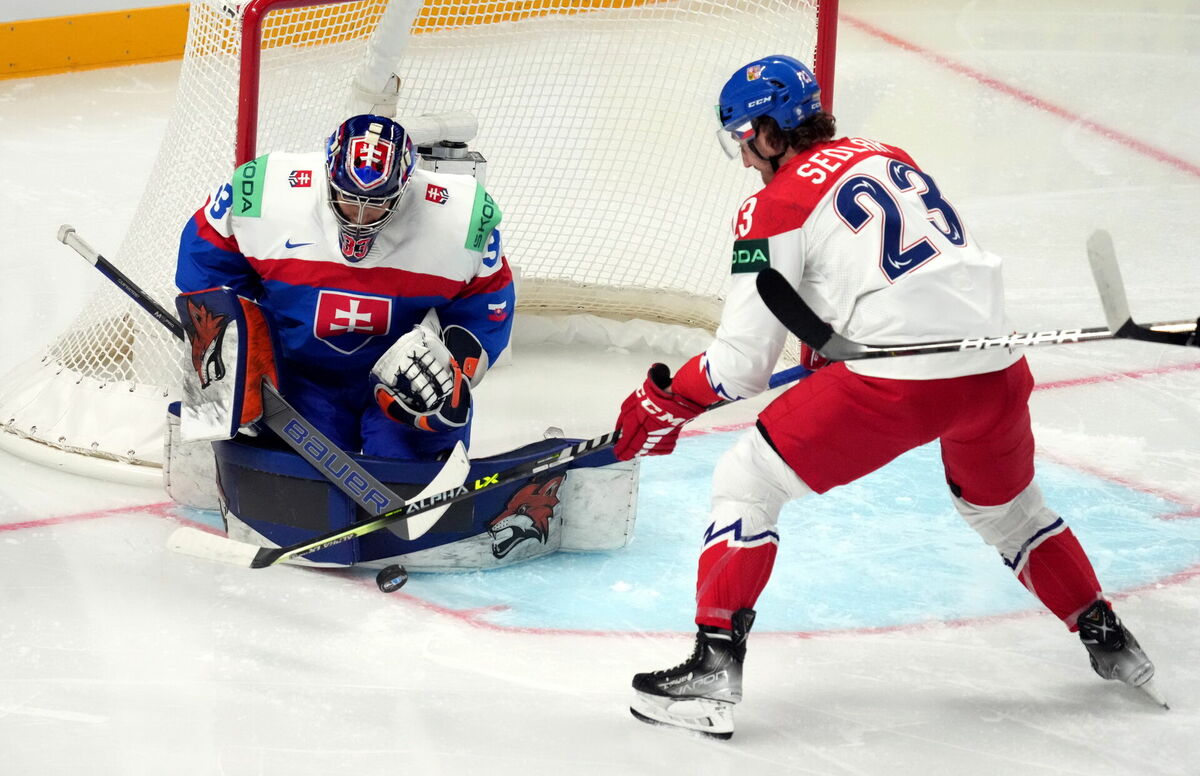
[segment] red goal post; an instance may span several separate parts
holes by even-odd
[[[269,150],[314,150],[346,115],[394,105],[398,119],[465,110],[480,122],[471,146],[488,159],[487,186],[503,210],[506,252],[519,277],[517,314],[586,314],[620,320],[637,319],[711,329],[718,319],[728,272],[728,217],[753,185],[739,165],[727,161],[716,146],[713,105],[722,83],[738,65],[769,53],[789,53],[813,64],[828,106],[833,96],[837,0],[191,0],[187,43],[175,103],[154,168],[128,233],[117,251],[99,246],[123,272],[167,307],[172,302],[175,252],[183,223],[235,166]],[[115,289],[104,289],[42,356],[12,372],[0,386],[0,444],[20,453],[16,438],[96,459],[136,465],[152,478],[161,464],[165,406],[177,394],[182,365],[178,343]]]

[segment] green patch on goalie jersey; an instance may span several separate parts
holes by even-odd
[[[732,273],[743,273],[758,272],[770,267],[769,248],[769,241],[765,239],[735,240],[732,251]]]
[[[257,218],[261,216],[262,204],[262,198],[265,187],[265,178],[268,156],[265,155],[239,166],[234,174],[232,183],[234,202],[234,215],[241,217],[250,217]]]
[[[500,209],[496,203],[481,185],[477,184],[470,225],[464,247],[470,250],[481,251],[486,250],[489,238],[492,232],[500,223],[502,216]]]

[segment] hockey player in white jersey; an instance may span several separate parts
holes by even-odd
[[[1034,476],[1034,445],[1027,402],[1034,383],[1024,358],[1003,348],[991,350],[828,364],[788,390],[761,411],[757,422],[718,463],[712,486],[712,512],[698,563],[695,649],[679,667],[635,675],[634,716],[726,738],[733,733],[732,705],[742,700],[742,668],[756,600],[768,581],[777,552],[777,517],[784,502],[854,481],[910,449],[939,439],[948,488],[959,512],[1037,598],[1082,640],[1098,675],[1147,688],[1155,668],[1106,601],[1088,557],[1061,517],[1046,507]],[[882,345],[1006,334],[999,259],[979,247],[933,179],[899,148],[862,138],[835,138],[835,117],[821,110],[819,87],[810,69],[790,56],[769,56],[740,68],[723,87],[718,108],[725,150],[761,176],[764,187],[742,203],[733,221],[732,281],[719,328],[709,349],[684,363],[673,376],[664,364],[652,365],[645,383],[625,400],[619,413],[617,458],[670,453],[683,424],[721,400],[750,397],[764,390],[787,334],[756,293],[755,273],[772,266],[790,280],[807,303],[843,337]]]
[[[325,153],[271,153],[240,166],[186,225],[181,238],[176,283],[184,294],[225,286],[260,305],[279,343],[278,376],[281,392],[300,412],[345,450],[404,460],[431,460],[470,437],[471,390],[509,342],[515,300],[512,277],[501,243],[499,206],[474,178],[418,170],[413,147],[404,128],[385,116],[363,115],[348,118],[330,135]]]

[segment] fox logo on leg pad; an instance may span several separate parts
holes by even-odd
[[[194,335],[191,340],[191,355],[192,365],[199,378],[201,388],[206,388],[213,382],[222,380],[227,372],[221,356],[221,344],[230,316],[212,313],[208,308],[187,300],[187,308],[194,331]]]
[[[535,539],[542,544],[546,543],[550,535],[550,524],[554,509],[559,502],[558,493],[565,475],[560,474],[543,481],[531,482],[517,491],[509,501],[503,512],[490,522],[487,529],[492,538],[492,552],[495,558],[504,558],[518,546],[528,540]]]

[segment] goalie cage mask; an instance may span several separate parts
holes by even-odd
[[[365,257],[376,237],[396,214],[399,201],[415,168],[415,154],[407,132],[402,126],[385,117],[366,114],[352,117],[343,122],[327,140],[326,165],[330,206],[339,225],[342,253],[347,259],[356,260]],[[367,208],[378,209],[381,213],[370,213]]]

